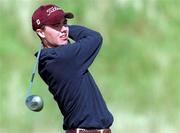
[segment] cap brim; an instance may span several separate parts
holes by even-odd
[[[65,13],[64,17],[67,18],[71,19],[75,17],[74,16],[72,13],[68,12],[69,13]]]

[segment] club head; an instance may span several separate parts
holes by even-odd
[[[37,95],[31,95],[27,97],[25,102],[27,107],[32,111],[37,112],[41,111],[43,109],[43,105],[44,105],[43,101],[41,97]]]

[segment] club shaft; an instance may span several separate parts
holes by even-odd
[[[27,96],[26,96],[27,98],[30,94],[32,89],[33,82],[37,68],[38,64],[41,51],[42,47],[42,44],[38,52],[35,63],[32,73],[32,75],[29,86],[27,92]]]

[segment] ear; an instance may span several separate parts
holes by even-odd
[[[43,30],[41,29],[37,29],[36,32],[41,38],[45,38],[45,34]]]

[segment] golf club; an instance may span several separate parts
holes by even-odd
[[[31,93],[33,82],[35,75],[38,64],[41,51],[42,47],[42,44],[38,52],[35,63],[34,68],[32,73],[32,77],[31,78],[29,87],[27,91],[27,94],[25,102],[26,106],[32,111],[38,112],[42,110],[43,108],[43,100],[40,96],[36,95],[30,95]]]

